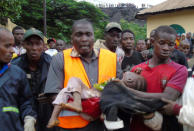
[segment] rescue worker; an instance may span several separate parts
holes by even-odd
[[[36,115],[34,111],[32,109],[32,96],[29,85],[24,72],[18,67],[14,65],[10,64],[8,64],[10,61],[14,52],[13,48],[14,44],[14,38],[11,32],[4,28],[0,28],[0,97],[1,95],[0,104],[0,130],[3,131],[35,131],[34,124],[35,126],[36,120]]]
[[[48,54],[44,53],[44,47],[43,34],[39,30],[32,28],[28,30],[27,30],[24,35],[23,45],[27,52],[24,54],[18,57],[11,62],[16,65],[17,65],[24,70],[27,76],[33,96],[33,108],[37,113],[38,114],[36,127],[37,131],[49,131],[46,127],[47,124],[50,117],[50,112],[51,114],[53,106],[49,103],[45,103],[42,99],[40,102],[40,98],[47,98],[42,95],[42,94],[44,90],[45,84],[47,78],[47,74],[49,69],[51,58]]]
[[[96,83],[101,83],[113,77],[117,77],[122,78],[122,72],[118,63],[117,62],[116,54],[108,50],[104,49],[93,49],[94,43],[94,32],[92,24],[86,19],[80,19],[82,20],[75,21],[72,27],[71,43],[73,44],[73,48],[62,51],[64,52],[60,52],[55,56],[53,57],[49,71],[47,80],[45,88],[45,93],[49,94],[53,93],[57,94],[60,90],[66,86],[68,82],[71,77],[76,77],[80,78],[87,87],[91,88]],[[104,131],[103,121],[97,119],[93,120],[95,121],[90,121],[87,119],[89,115],[81,113],[81,114],[71,111],[67,110],[63,110],[59,118],[60,123],[58,126],[60,127],[60,131],[74,130],[75,131],[79,130],[80,131]]]

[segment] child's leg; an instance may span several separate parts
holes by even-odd
[[[59,120],[56,118],[59,116],[60,112],[62,109],[61,105],[55,105],[50,119],[48,123],[47,128],[51,128],[58,125],[59,124]]]

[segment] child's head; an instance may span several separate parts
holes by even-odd
[[[190,46],[189,42],[186,40],[184,40],[180,42],[179,50],[185,54],[186,55],[188,55],[189,54]]]
[[[138,90],[140,89],[141,91],[145,91],[146,89],[147,84],[146,86],[146,80],[140,75],[139,75],[136,73],[128,71],[129,72],[125,72],[123,75],[123,76],[122,80],[125,85],[130,88],[132,88]]]

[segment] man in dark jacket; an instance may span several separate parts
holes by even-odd
[[[0,120],[1,118],[0,125],[0,130],[5,131],[35,131],[34,126],[36,122],[35,116],[36,118],[36,115],[34,111],[33,113],[32,106],[32,96],[29,85],[24,72],[19,68],[17,66],[8,64],[10,61],[14,52],[13,48],[14,42],[14,38],[11,32],[6,29],[2,28],[0,28]]]
[[[13,60],[12,63],[17,65],[25,71],[31,88],[33,96],[33,109],[37,112],[38,116],[37,121],[37,131],[43,131],[54,130],[52,129],[47,129],[46,126],[50,117],[52,110],[52,105],[44,102],[39,101],[40,96],[43,95],[40,93],[43,93],[48,71],[50,65],[51,57],[43,52],[44,47],[43,36],[42,32],[33,28],[28,30],[27,30],[25,34],[24,35],[24,39],[23,43],[25,48],[27,52]]]

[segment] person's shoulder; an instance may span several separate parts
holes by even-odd
[[[12,64],[9,65],[11,75],[14,76],[19,76],[23,75],[24,76],[26,74],[19,66]]]
[[[24,60],[26,56],[26,54],[23,54],[19,56],[14,58],[14,59],[11,60],[11,63],[17,65],[24,62]]]
[[[42,56],[45,62],[50,63],[52,59],[52,57],[44,52],[43,51]]]
[[[171,66],[177,71],[181,71],[180,70],[184,72],[187,72],[187,67],[178,63],[177,63],[173,61],[172,61],[168,64]]]
[[[145,62],[143,62],[139,64],[134,66],[131,71],[133,72],[136,68],[146,69],[148,66],[148,64],[146,60]]]

